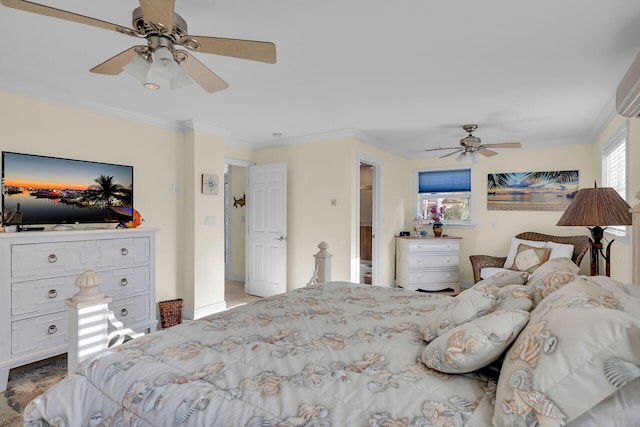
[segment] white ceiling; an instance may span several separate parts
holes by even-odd
[[[148,91],[126,73],[113,77],[89,73],[89,69],[139,42],[134,37],[0,6],[0,88],[58,100],[64,103],[123,114],[162,124],[191,121],[220,131],[232,144],[258,148],[351,132],[408,158],[426,156],[425,148],[455,146],[465,134],[460,127],[467,122],[480,125],[476,134],[486,143],[518,141],[528,148],[556,144],[590,143],[602,124],[615,113],[613,104],[615,89],[640,47],[640,2],[634,0],[587,1],[581,0],[541,0],[534,2],[499,0],[420,1],[416,0],[176,0],[176,10],[188,23],[189,34],[269,41],[276,43],[278,61],[274,65],[200,53],[193,54],[229,84],[229,89],[209,95],[196,84],[180,90]],[[135,0],[42,0],[43,4],[130,27],[132,10],[139,5]]]

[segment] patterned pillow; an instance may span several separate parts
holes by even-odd
[[[520,242],[534,247],[545,247],[551,250],[549,257],[549,259],[552,259],[560,257],[564,257],[571,258],[573,254],[574,246],[570,244],[561,244],[549,241],[545,242],[520,239],[512,236],[510,247],[504,266],[506,268],[512,265]]]
[[[546,297],[563,286],[575,280],[578,276],[572,272],[566,271],[556,271],[551,273],[550,273],[545,276],[538,279],[535,282],[528,285],[532,292],[534,306],[536,306]]]
[[[510,270],[525,271],[532,274],[538,267],[548,260],[551,249],[547,248],[539,248],[520,243],[518,247],[516,255],[513,263],[509,268]]]
[[[495,310],[519,310],[530,311],[533,306],[533,296],[532,291],[527,285],[508,285],[501,288],[498,295],[498,299],[496,303]]]
[[[528,321],[529,313],[521,310],[500,310],[458,326],[438,337],[427,345],[422,355],[422,359],[426,366],[435,370],[446,373],[468,373],[479,369],[497,360],[500,356],[513,341]]]
[[[523,284],[529,279],[529,274],[525,272],[516,271],[508,270],[502,270],[478,282],[476,285],[481,283],[486,285],[497,286],[501,286],[515,284]]]
[[[482,282],[478,282],[477,284],[459,294],[448,304],[428,313],[421,330],[425,340],[429,342],[459,325],[467,322],[477,317],[483,316],[491,312],[498,298],[499,287],[482,284]]]
[[[625,292],[624,287],[619,287],[617,292],[606,289],[590,278],[582,276],[546,297],[531,313],[529,323],[507,352],[499,377],[493,422],[495,426],[566,425],[626,384],[640,377],[640,299]]]
[[[556,290],[574,280],[580,268],[568,258],[556,258],[549,260],[541,266],[532,274],[526,285],[532,289],[533,297],[534,307],[539,304],[541,300]]]

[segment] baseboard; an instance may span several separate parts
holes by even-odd
[[[227,274],[225,277],[226,280],[228,280],[240,282],[245,282],[245,277],[244,275],[234,274]]]
[[[183,317],[187,319],[198,319],[204,317],[226,310],[227,306],[225,301],[221,301],[221,302],[197,308],[196,310],[185,306],[183,313]]]

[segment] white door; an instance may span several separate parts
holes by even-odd
[[[265,297],[282,293],[287,291],[287,165],[283,163],[273,164],[250,166],[246,205],[247,209],[247,266],[245,291],[250,294]]]

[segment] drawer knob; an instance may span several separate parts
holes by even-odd
[[[122,315],[120,316],[126,317],[128,314],[128,310],[125,308],[123,308],[120,313]]]
[[[52,335],[56,333],[57,333],[57,326],[55,325],[50,325],[48,328],[48,334]]]
[[[56,255],[54,254],[50,254],[48,257],[48,262],[50,263],[54,263],[58,260]]]
[[[52,299],[57,297],[57,291],[54,289],[52,289],[48,291],[48,296],[51,300]]]
[[[126,248],[121,248],[121,254],[126,256],[127,254],[128,256],[128,249]]]
[[[120,282],[121,287],[122,286],[124,286],[128,285],[128,281],[127,278],[122,278]]]

